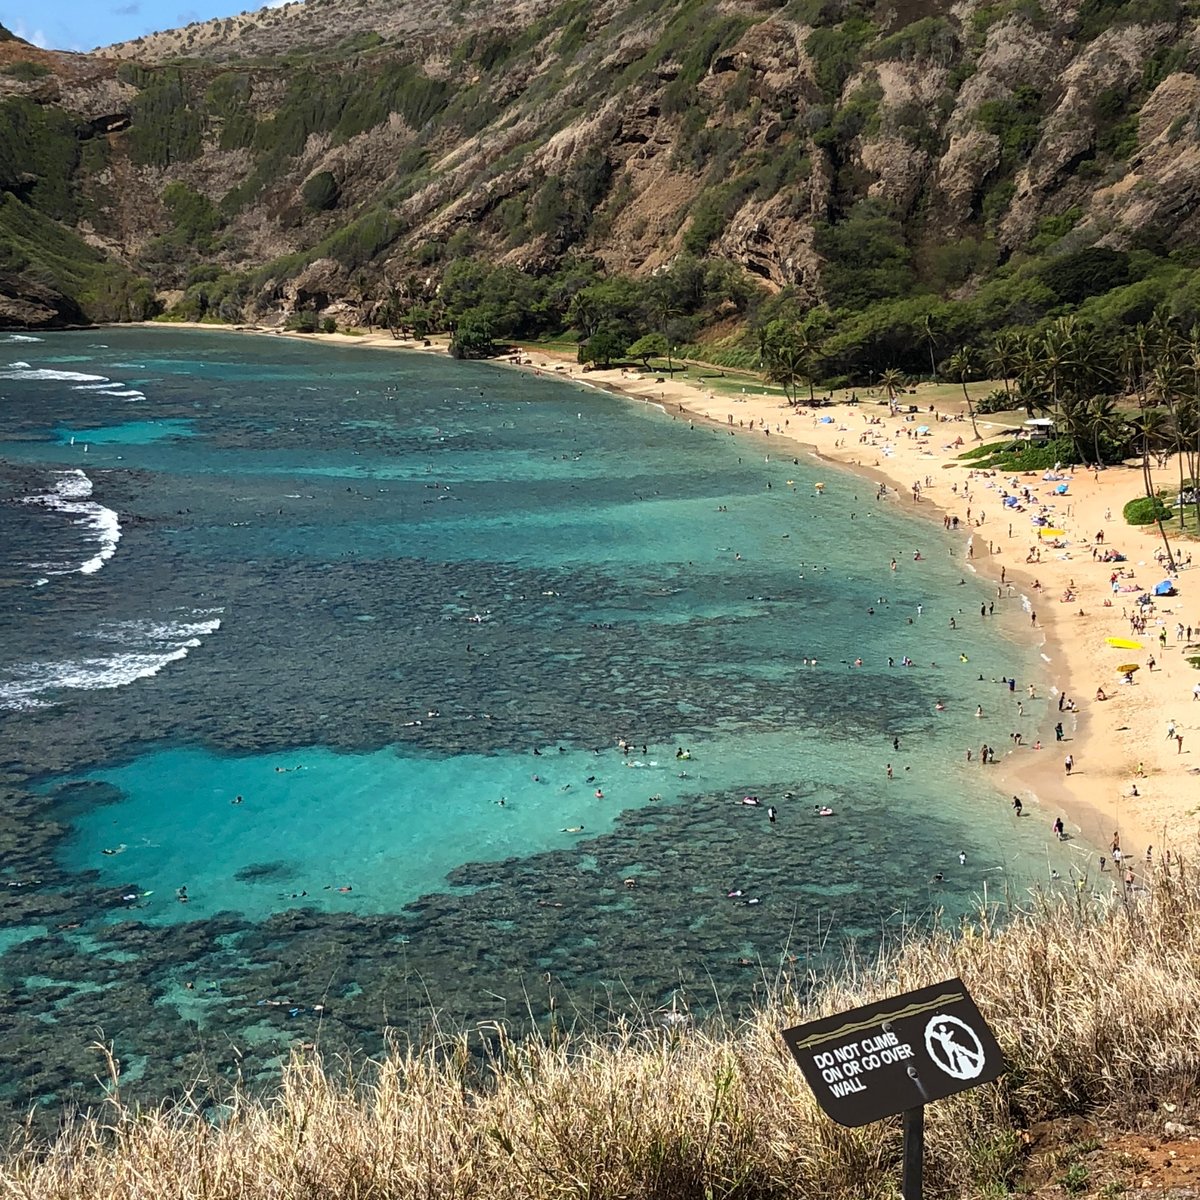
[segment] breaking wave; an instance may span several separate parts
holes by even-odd
[[[122,533],[118,513],[90,499],[93,491],[92,482],[82,470],[72,469],[56,473],[58,478],[52,491],[22,498],[22,502],[39,505],[49,510],[67,514],[75,518],[73,524],[87,529],[98,546],[97,552],[79,565],[66,566],[54,563],[38,563],[33,565],[51,574],[59,575],[77,573],[94,574],[114,555]]]
[[[220,609],[192,612],[190,619],[166,622],[147,620],[104,622],[91,636],[92,640],[107,644],[106,652],[55,661],[24,662],[0,670],[0,709],[26,711],[49,707],[65,698],[56,693],[79,690],[86,691],[118,688],[156,675],[170,663],[180,661],[203,644],[202,639],[221,628]]]

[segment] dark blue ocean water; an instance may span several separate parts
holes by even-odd
[[[8,1105],[92,1097],[97,1031],[115,1043],[131,1084],[156,1097],[199,1075],[265,1077],[295,1038],[374,1052],[390,1030],[543,1020],[551,1004],[598,1021],[629,1008],[743,1006],[778,972],[836,963],[845,938],[970,909],[981,896],[1019,898],[1066,863],[1041,820],[1017,820],[967,750],[1020,728],[999,677],[1037,678],[1019,610],[979,619],[990,592],[963,567],[961,542],[875,497],[874,485],[783,447],[709,428],[574,383],[426,356],[193,331],[106,330],[0,342],[0,877],[0,983],[9,993],[0,1029],[27,1051],[0,1081]]]

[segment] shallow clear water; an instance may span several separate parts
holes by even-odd
[[[1037,677],[1015,600],[980,618],[990,593],[963,569],[961,541],[874,497],[874,486],[764,438],[736,437],[566,381],[418,356],[190,331],[103,330],[0,346],[0,599],[1,979],[12,998],[0,1024],[37,1066],[0,1078],[0,1096],[16,1106],[94,1094],[89,1045],[103,1028],[151,1097],[200,1071],[265,1074],[292,1037],[312,1037],[320,1001],[324,1042],[378,1050],[386,1026],[418,1032],[437,1015],[455,1024],[543,1018],[552,994],[595,1017],[630,1004],[740,1005],[753,999],[766,973],[833,960],[847,935],[875,939],[886,925],[1024,890],[1070,868],[1070,850],[1048,841],[1048,819],[1017,821],[965,748],[1035,730],[1040,701],[1021,722],[1000,676]]]

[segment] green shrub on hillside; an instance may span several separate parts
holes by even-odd
[[[78,205],[72,183],[79,160],[82,131],[78,122],[61,108],[40,105],[24,97],[13,97],[0,103],[0,189],[11,192],[50,217],[70,221],[77,215]]]
[[[201,154],[203,121],[200,113],[193,105],[188,84],[180,67],[168,67],[150,73],[140,93],[134,100],[129,140],[135,162],[161,168],[195,159]]]
[[[715,240],[721,236],[731,219],[753,191],[757,182],[755,177],[745,176],[722,185],[710,188],[703,192],[691,207],[691,221],[683,240],[684,249],[690,254],[701,256]]]
[[[333,207],[337,203],[339,192],[337,181],[331,172],[325,170],[310,176],[302,186],[301,194],[306,207],[313,211],[324,211]]]
[[[1083,214],[1081,207],[1075,206],[1060,214],[1043,217],[1038,223],[1037,232],[1030,242],[1030,250],[1038,252],[1051,247],[1077,225]]]
[[[211,249],[214,235],[221,227],[223,222],[219,212],[208,198],[183,184],[177,182],[168,185],[164,190],[163,201],[173,222],[175,239],[202,251]]]
[[[3,67],[0,73],[23,82],[32,82],[51,74],[50,69],[43,64],[27,60],[19,60]]]
[[[826,260],[823,279],[832,304],[837,307],[862,309],[873,301],[901,296],[911,290],[913,277],[911,253],[904,240],[904,231],[899,221],[875,201],[861,201],[842,221],[820,223],[815,227],[814,246]]]
[[[1041,94],[1029,85],[1021,84],[1015,88],[1011,100],[985,100],[976,111],[976,119],[984,130],[999,137],[1002,170],[1010,170],[1028,157],[1038,140],[1041,118],[1040,114]]]
[[[1127,252],[1113,250],[1106,247],[1091,247],[1086,249],[1050,260],[1040,271],[1040,278],[1060,301],[1076,304],[1088,297],[1102,294],[1130,282],[1130,257]]]
[[[250,77],[246,72],[230,71],[217,76],[209,86],[205,94],[205,105],[210,120],[220,123],[219,147],[223,150],[239,149],[250,146],[253,142],[258,122],[248,107],[254,89]]]
[[[375,210],[340,228],[317,245],[311,253],[311,258],[332,257],[353,271],[369,262],[395,241],[402,231],[401,225],[393,215],[381,210]]]
[[[947,63],[959,49],[958,37],[951,22],[944,16],[930,16],[919,19],[877,42],[872,51],[872,57],[879,59],[913,60],[918,59],[928,60],[941,64]]]
[[[826,98],[831,101],[838,101],[844,84],[861,63],[862,49],[875,31],[869,22],[860,17],[854,17],[835,27],[814,28],[806,40],[805,48],[812,62],[815,81]]]

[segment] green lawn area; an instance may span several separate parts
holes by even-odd
[[[1178,536],[1182,534],[1191,538],[1200,538],[1200,522],[1198,522],[1195,505],[1188,504],[1182,510],[1182,526],[1180,520],[1181,510],[1173,506],[1178,495],[1178,488],[1172,489],[1162,489],[1162,497],[1164,502],[1171,511],[1171,520],[1163,523],[1169,536]]]

